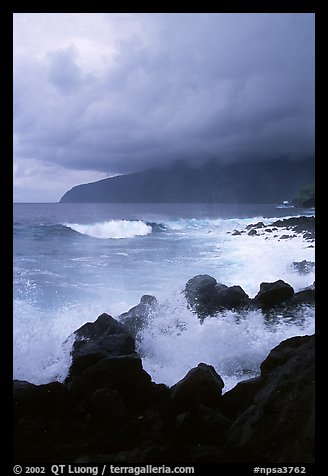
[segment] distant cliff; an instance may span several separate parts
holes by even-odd
[[[99,203],[103,202],[122,203],[146,203],[150,202],[167,203],[274,203],[292,199],[304,185],[314,180],[314,160],[293,161],[280,159],[270,161],[237,163],[219,165],[215,160],[194,168],[183,162],[176,162],[172,166],[164,168],[157,167],[140,172],[104,179],[96,182],[75,186],[64,194],[59,202],[88,202]]]
[[[293,197],[292,202],[293,203],[297,206],[302,207],[314,207],[315,205],[315,182],[308,184],[305,186]]]

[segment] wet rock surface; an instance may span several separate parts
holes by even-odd
[[[261,364],[261,376],[238,383],[236,387],[222,395],[224,382],[212,366],[202,363],[189,371],[184,378],[170,388],[161,384],[155,384],[143,369],[140,357],[134,350],[134,341],[125,340],[130,335],[120,323],[108,315],[101,315],[95,322],[89,323],[75,332],[76,340],[72,350],[73,360],[69,375],[64,383],[54,382],[44,385],[36,385],[23,381],[14,381],[14,458],[21,463],[53,463],[92,462],[174,464],[256,462],[260,461],[269,463],[288,462],[298,464],[314,461],[313,436],[314,336],[297,337],[288,339],[277,346]],[[84,365],[78,365],[81,358]]]

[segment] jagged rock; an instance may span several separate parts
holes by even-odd
[[[124,325],[123,325],[107,314],[102,314],[95,322],[86,324],[75,332],[76,339],[73,345],[72,354],[72,363],[65,384],[71,391],[75,399],[82,401],[89,401],[97,390],[102,389],[112,395],[117,391],[128,409],[143,407],[148,403],[154,391],[150,376],[143,370],[141,359],[135,351],[135,342]]]
[[[172,387],[171,386],[172,396],[172,400],[177,407],[185,409],[191,408],[198,404],[202,404],[210,407],[218,404],[221,396],[224,383],[220,376],[218,375],[213,366],[202,363],[199,363],[197,367],[190,370],[185,377]]]
[[[306,217],[308,216],[302,216],[300,217],[295,217],[287,218],[273,222],[272,226],[285,228],[292,230],[296,233],[302,233],[305,240],[311,240],[315,238],[315,216]]]
[[[254,303],[260,307],[269,308],[280,304],[293,296],[294,292],[293,288],[287,283],[282,280],[277,281],[272,283],[262,282],[260,285],[260,290],[254,299]]]
[[[104,358],[73,375],[68,378],[65,383],[74,395],[82,399],[90,397],[97,389],[102,388],[109,390],[117,390],[121,396],[125,405],[129,409],[144,407],[148,404],[152,397],[153,393],[153,386],[151,382],[151,377],[143,369],[140,357],[136,354],[125,356]]]
[[[313,287],[309,287],[296,293],[289,299],[288,304],[294,306],[306,305],[306,304],[310,305],[314,305],[315,303],[315,290]]]
[[[223,445],[225,443],[227,435],[232,423],[226,416],[216,409],[210,408],[200,404],[192,411],[188,411],[177,415],[176,422],[176,426],[174,429],[174,439],[180,443],[215,444],[219,444]]]
[[[220,308],[233,309],[241,307],[247,305],[249,302],[249,296],[245,292],[240,286],[232,286],[228,287],[223,285],[216,285],[215,290],[216,288],[217,294],[217,305],[218,309]]]
[[[28,464],[40,462],[55,463],[59,461],[70,462],[72,454],[72,448],[79,447],[86,438],[87,432],[86,426],[80,422],[76,415],[74,401],[70,392],[63,384],[57,382],[41,385],[36,385],[23,381],[14,381],[14,410],[13,414],[14,432],[13,439],[14,459]]]
[[[238,451],[241,461],[254,463],[259,461],[278,464],[287,462],[291,464],[310,463],[314,462],[314,336],[292,337],[284,341],[272,350],[261,366],[261,376],[262,384],[251,400],[249,407],[237,418],[231,428],[229,436],[229,446]]]
[[[195,276],[189,280],[186,284],[184,292],[186,299],[188,303],[200,316],[204,316],[209,315],[215,312],[217,308],[217,295],[215,286],[217,285],[216,279],[210,276],[205,274],[206,275],[199,275]]]
[[[104,358],[111,357],[129,355],[135,353],[135,341],[130,335],[128,331],[123,325],[107,314],[104,313],[99,316],[95,322],[91,323],[87,323],[74,332],[75,340],[71,351],[72,361],[69,373],[68,380],[78,374],[84,369],[94,365]]]
[[[115,428],[120,426],[128,415],[128,411],[121,396],[117,390],[111,390],[107,388],[96,389],[87,400],[83,402],[83,409],[87,416],[87,420],[90,424],[99,427],[97,428],[108,427]]]
[[[134,338],[136,338],[137,334],[147,325],[150,315],[155,312],[158,307],[158,302],[155,296],[149,295],[143,295],[141,298],[140,303],[132,308],[127,312],[120,315],[119,319],[129,331],[130,335]]]
[[[197,275],[188,281],[185,287],[184,293],[189,306],[196,311],[199,317],[203,318],[209,315],[212,315],[221,310],[226,309],[231,309],[240,308],[246,306],[250,301],[248,296],[240,286],[231,286],[229,287],[221,283],[217,283],[216,279],[208,275]]]
[[[23,416],[40,415],[47,417],[52,417],[61,414],[69,413],[73,404],[72,396],[66,387],[62,384],[58,382],[53,382],[41,385],[35,385],[25,381],[14,380],[13,385],[13,393],[14,415],[17,420]]]
[[[222,407],[226,415],[227,415],[234,420],[238,416],[250,406],[252,402],[254,397],[263,383],[263,379],[259,377],[255,377],[240,382],[231,390],[225,393],[222,397]]]
[[[14,456],[16,461],[31,463],[107,462],[145,464],[247,463],[296,464],[312,463],[314,459],[314,396],[314,336],[295,337],[284,341],[274,348],[261,365],[259,377],[242,382],[222,396],[223,381],[212,366],[202,363],[189,371],[185,377],[171,388],[152,383],[149,375],[143,370],[141,359],[135,352],[125,354],[131,347],[124,340],[126,336],[133,340],[123,325],[107,315],[102,315],[93,323],[89,323],[76,331],[75,366],[64,383],[55,382],[44,385],[36,385],[22,381],[14,381]],[[218,294],[231,289],[212,278],[206,281],[214,284],[214,292]],[[296,292],[289,300],[300,298]],[[77,365],[78,360],[83,359],[83,365]]]

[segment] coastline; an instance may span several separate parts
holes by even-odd
[[[95,322],[86,324],[74,332],[71,367],[64,383],[54,382],[42,385],[35,385],[25,381],[14,381],[14,452],[16,461],[28,463],[104,463],[158,464],[239,463],[284,463],[305,464],[314,462],[313,404],[314,376],[314,336],[292,337],[283,341],[273,349],[262,363],[259,376],[239,382],[234,388],[223,394],[224,382],[211,365],[201,362],[187,373],[184,378],[170,387],[152,382],[150,375],[143,368],[142,360],[136,349],[136,338],[150,309],[157,304],[154,296],[143,296],[139,304],[120,317],[119,321],[106,314],[101,314]],[[235,286],[228,287],[207,275],[204,288],[198,284],[204,280],[194,276],[186,286],[185,293],[189,305],[201,320],[222,309],[256,307],[266,311],[269,321],[276,315],[286,312],[291,313],[299,306],[315,304],[315,286],[296,292],[285,282],[261,283],[258,295],[250,299]],[[293,234],[311,233],[303,238],[310,242],[314,242],[314,218],[307,228],[301,219],[294,218],[295,222],[274,223],[278,227],[289,228],[287,239],[293,239]],[[258,233],[273,233],[257,223],[248,228],[247,233],[255,229],[254,240]],[[301,262],[300,269],[311,265]]]

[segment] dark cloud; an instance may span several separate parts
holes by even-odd
[[[16,156],[44,161],[71,169],[99,171],[105,174],[130,172],[180,159],[195,161],[214,159],[223,161],[256,158],[260,160],[284,156],[296,159],[314,155],[314,14],[139,14],[128,18],[129,22],[140,22],[140,34],[135,32],[115,43],[115,54],[103,60],[101,67],[88,70],[78,61],[82,45],[70,38],[65,49],[49,50],[44,56],[18,57],[15,63],[15,116]]]
[[[49,53],[48,56],[49,63],[48,70],[48,76],[49,82],[57,88],[59,92],[65,94],[74,93],[79,87],[82,79],[82,75],[78,66],[76,63],[77,52],[75,48],[70,48]]]

